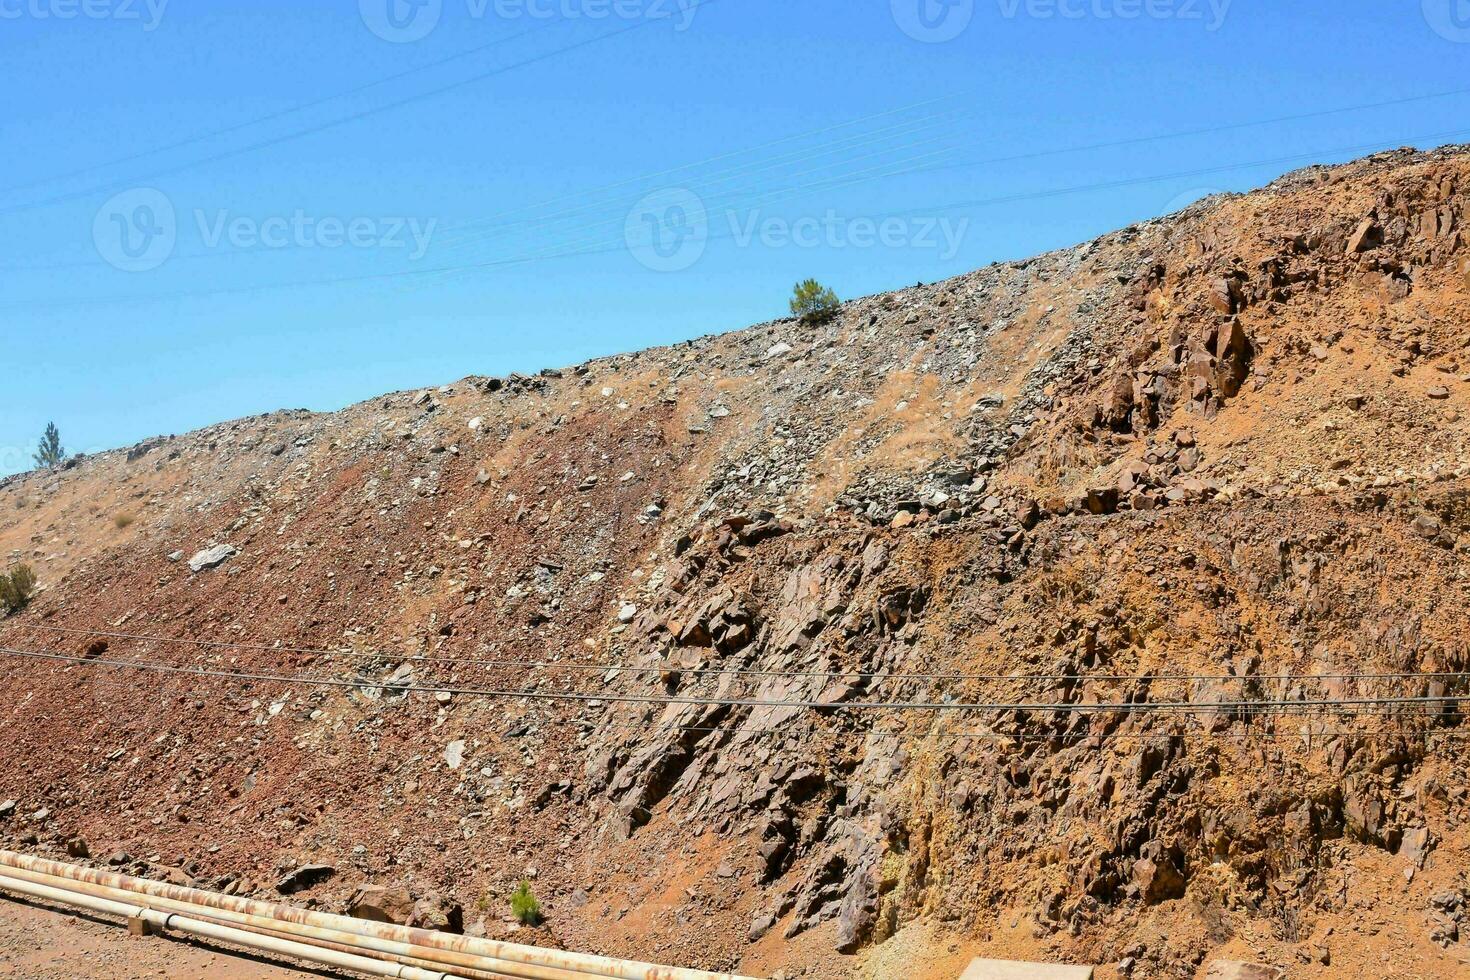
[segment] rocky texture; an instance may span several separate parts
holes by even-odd
[[[218,545],[197,553],[188,562],[190,570],[196,573],[216,568],[223,564],[238,553],[236,549],[228,545]]]
[[[1196,977],[1216,958],[1291,967],[1291,976],[1381,975],[1386,954],[1408,974],[1453,977],[1464,897],[1466,799],[1459,705],[1469,542],[1470,268],[1465,237],[1470,157],[1454,149],[1300,171],[1253,195],[1217,198],[1074,248],[848,304],[824,326],[778,323],[560,370],[392,395],[326,417],[291,412],[218,426],[0,484],[0,552],[36,564],[44,591],[0,632],[5,646],[62,651],[87,663],[15,662],[0,683],[27,718],[0,730],[4,751],[34,764],[0,779],[17,806],[0,831],[35,849],[83,836],[100,853],[148,854],[125,868],[241,892],[263,892],[304,863],[337,869],[300,898],[341,910],[361,886],[384,881],[470,909],[468,931],[511,936],[507,895],[526,879],[548,915],[534,941],[693,965],[837,977],[880,963],[945,962],[961,955],[1105,963],[1115,976]],[[1312,709],[1259,717],[1253,702],[1369,700],[1390,695],[1423,698],[1413,714]],[[140,658],[283,677],[273,682],[120,672],[99,663]],[[39,625],[250,644],[204,647],[46,632]],[[176,562],[210,540],[239,550],[213,570],[192,575]],[[1190,703],[1189,716],[1076,709],[1147,702]],[[1302,676],[1436,671],[1412,680]],[[897,701],[952,707],[899,712],[858,706]],[[976,702],[1046,707],[959,711]]]

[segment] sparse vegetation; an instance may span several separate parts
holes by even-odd
[[[531,889],[529,882],[522,880],[511,898],[511,910],[515,919],[523,925],[536,926],[542,921],[542,912],[540,904]]]
[[[61,465],[65,460],[66,454],[60,440],[59,431],[53,421],[47,427],[39,443],[34,458],[37,465],[42,468],[53,469]]]
[[[21,564],[11,569],[8,574],[0,575],[0,614],[8,615],[21,610],[28,604],[34,593],[36,578],[34,571],[29,565]]]
[[[803,323],[814,324],[825,322],[835,316],[840,306],[840,301],[833,290],[822,285],[813,278],[796,284],[790,304],[791,313],[800,318]]]
[[[115,526],[119,529],[125,529],[130,526],[135,522],[135,518],[129,514],[117,514],[114,519]]]

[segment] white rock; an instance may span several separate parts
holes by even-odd
[[[448,744],[444,753],[445,762],[449,769],[456,770],[462,766],[466,742],[462,740],[456,740]]]
[[[630,603],[626,603],[621,606],[618,615],[619,621],[623,623],[629,623],[638,615],[638,607],[634,604]]]
[[[221,544],[198,553],[189,560],[189,567],[195,573],[218,567],[239,553],[233,546]]]

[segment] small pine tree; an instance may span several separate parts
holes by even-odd
[[[825,322],[835,316],[840,305],[840,301],[834,292],[812,278],[796,284],[790,304],[790,311],[805,323],[812,324]]]
[[[58,429],[53,422],[48,424],[44,434],[40,441],[34,458],[37,465],[42,468],[53,469],[62,464],[66,455],[61,443]]]
[[[536,926],[542,921],[542,913],[540,904],[534,895],[528,882],[522,880],[511,898],[511,908],[513,915],[518,922],[527,926]]]

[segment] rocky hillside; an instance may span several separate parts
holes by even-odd
[[[765,975],[951,977],[975,954],[1106,963],[1100,977],[1194,977],[1219,957],[1278,965],[1294,977],[1462,976],[1461,916],[1470,915],[1470,815],[1458,694],[1465,694],[1470,549],[1470,147],[1306,169],[1251,195],[1219,197],[1068,250],[849,303],[824,326],[785,321],[527,377],[483,378],[383,397],[328,416],[293,411],[228,423],[0,483],[0,556],[34,565],[43,591],[0,628],[5,660],[1,829],[9,847],[86,851],[127,870],[342,909],[363,885],[389,886],[422,922],[462,909],[467,929],[587,950]],[[509,921],[507,895],[525,877],[543,901],[547,924],[530,932]]]

